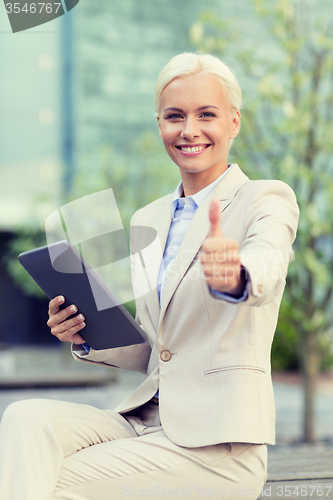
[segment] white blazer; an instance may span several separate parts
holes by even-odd
[[[126,413],[150,400],[159,388],[161,422],[165,433],[175,444],[186,447],[199,447],[227,442],[241,442],[275,444],[275,408],[271,378],[270,353],[289,262],[292,258],[292,244],[295,238],[299,212],[294,193],[291,188],[281,181],[252,181],[235,165],[213,190],[199,207],[184,238],[168,278],[160,307],[156,288],[136,299],[137,319],[148,336],[144,344],[100,351],[83,352],[80,346],[73,345],[73,356],[85,361],[101,363],[147,373],[147,379],[115,409],[121,413]],[[241,262],[247,272],[249,282],[247,300],[236,304],[212,297],[204,280],[198,253],[209,231],[210,225],[208,214],[210,200],[216,196],[221,202],[221,226],[224,236],[238,240],[241,254]],[[163,250],[171,221],[170,207],[172,194],[157,200],[135,213],[131,224],[156,228]],[[160,262],[160,256],[147,262],[147,273],[157,279]],[[134,278],[134,294],[138,285]]]

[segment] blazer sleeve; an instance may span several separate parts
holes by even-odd
[[[248,298],[244,301],[247,305],[256,306],[264,305],[283,293],[289,264],[293,257],[292,245],[295,239],[299,214],[299,210],[293,190],[286,183],[279,181],[251,181],[252,189],[247,190],[249,197],[245,214],[245,238],[240,248],[240,261],[245,270],[249,282],[248,291]]]
[[[90,349],[89,355],[81,345],[72,344],[72,353],[75,359],[85,362],[91,362],[104,366],[108,365],[111,366],[139,372],[147,374],[147,368],[151,353],[151,347],[148,339],[143,343],[134,345],[103,350],[98,350]]]
[[[91,362],[99,364],[103,366],[108,365],[129,370],[136,371],[147,374],[147,369],[152,349],[148,337],[144,343],[121,347],[111,349],[99,350],[90,349],[89,353],[80,345],[72,344],[72,353],[75,359],[85,362]],[[141,327],[141,322],[136,314],[136,321]],[[134,215],[131,221],[131,226],[133,223]]]

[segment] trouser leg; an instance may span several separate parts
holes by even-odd
[[[127,417],[137,432],[137,437],[104,443],[84,449],[64,459],[55,491],[51,500],[114,500],[138,497],[142,498],[173,497],[188,497],[194,499],[201,499],[207,497],[230,499],[257,499],[266,480],[267,460],[267,446],[239,443],[227,443],[199,448],[186,448],[178,446],[168,439],[159,423],[157,406],[155,409],[155,419],[152,405],[147,404],[132,415]]]
[[[265,481],[266,471],[266,447],[261,445],[237,444],[228,443],[192,449],[177,446],[168,439],[159,423],[157,408],[149,404],[125,418],[112,411],[102,411],[85,405],[43,400],[34,400],[12,404],[5,413],[0,428],[0,499],[12,500],[107,500],[137,496],[188,496],[192,498],[218,495],[224,498],[257,498]]]
[[[99,410],[90,406],[51,400],[36,399],[18,402],[9,406],[3,416],[0,427],[0,498],[8,500],[48,500],[52,495],[56,485],[63,460],[84,448],[115,439],[129,438],[136,436],[134,429],[125,419],[116,412]]]
[[[256,445],[249,447],[243,444],[243,452],[238,456],[234,454],[229,443],[205,448],[206,456],[195,449],[189,450],[173,445],[161,430],[144,436],[105,443],[85,449],[72,455],[64,460],[55,492],[50,500],[114,500],[139,498],[178,497],[196,499],[209,498],[222,498],[226,500],[242,499],[246,498],[255,500],[259,496],[265,481],[265,475],[263,463],[264,446]]]

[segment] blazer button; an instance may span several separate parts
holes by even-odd
[[[167,350],[163,350],[160,354],[161,361],[162,360],[166,362],[170,360],[172,356],[172,354]]]

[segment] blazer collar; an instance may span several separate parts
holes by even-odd
[[[157,330],[163,320],[166,310],[175,291],[186,272],[199,251],[209,232],[210,225],[208,213],[211,199],[216,198],[220,199],[220,206],[221,212],[228,206],[242,185],[249,180],[248,178],[235,163],[229,173],[221,180],[198,208],[181,245],[172,267],[170,274],[173,277],[167,280],[163,294],[161,308],[160,307],[156,288],[144,296],[154,325]],[[153,226],[156,229],[163,253],[167,238],[171,221],[171,205],[173,194],[164,198],[155,216]],[[148,272],[151,285],[156,284],[158,276],[161,259],[157,258],[149,263],[149,270]]]
[[[156,246],[151,246],[151,252],[148,246],[144,260],[146,267],[147,278],[148,278],[150,285],[150,291],[143,296],[145,301],[154,326],[157,332],[158,323],[160,314],[160,307],[157,289],[156,286],[162,258],[171,222],[171,205],[173,197],[173,193],[168,196],[164,197],[160,200],[161,202],[154,215],[151,227],[157,231]]]
[[[226,176],[222,178],[221,182],[217,184],[211,194],[211,198],[216,197],[222,201],[228,199],[232,199],[243,184],[249,180],[249,179],[243,172],[237,164],[233,164],[231,169]]]

